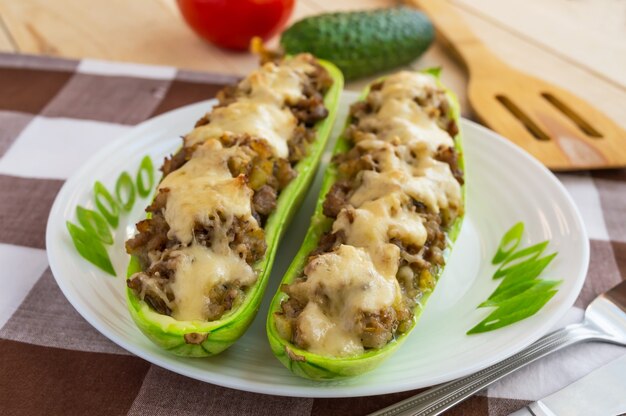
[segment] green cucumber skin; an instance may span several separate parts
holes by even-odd
[[[406,339],[414,328],[432,292],[425,294],[420,301],[422,307],[415,310],[415,315],[411,328],[381,349],[368,351],[363,354],[352,357],[342,358],[336,358],[314,354],[298,348],[288,341],[281,338],[276,329],[274,321],[274,313],[280,310],[280,305],[287,295],[279,290],[273,298],[269,309],[266,327],[269,343],[274,354],[283,365],[299,376],[316,381],[333,380],[357,376],[374,369],[387,358],[393,354]],[[330,164],[324,178],[311,223],[302,245],[282,280],[281,285],[293,282],[301,273],[309,254],[316,246],[322,234],[331,227],[332,221],[323,215],[323,204],[326,195],[337,178],[337,170],[335,165]],[[447,262],[453,244],[457,239],[460,232],[464,216],[459,216],[452,225],[447,233],[448,237],[448,248],[443,254]],[[446,93],[452,104],[452,111],[457,123],[461,117],[457,98],[450,90],[446,89]],[[455,138],[455,147],[459,154],[459,167],[464,170],[464,160],[462,150],[462,135],[460,131]],[[345,138],[340,136],[334,149],[333,154],[344,152],[350,148],[350,144]],[[441,267],[436,276],[437,282],[445,269]],[[369,88],[365,88],[361,98],[367,95]],[[296,356],[303,357],[296,360],[291,359]],[[465,186],[462,190],[465,201]],[[287,348],[292,353],[291,357],[287,352]],[[438,79],[438,85],[442,86]]]
[[[267,245],[266,255],[254,268],[260,272],[257,281],[248,291],[243,303],[217,321],[206,322],[202,321],[178,321],[171,317],[158,314],[146,303],[137,298],[130,288],[126,290],[127,305],[132,319],[144,335],[157,345],[175,355],[187,357],[206,357],[220,353],[241,337],[252,322],[259,308],[273,265],[279,243],[291,219],[299,207],[314,177],[334,123],[340,96],[343,89],[343,76],[339,69],[329,62],[319,60],[320,64],[329,72],[333,79],[333,84],[325,96],[324,102],[329,110],[329,116],[317,124],[316,139],[309,148],[309,154],[295,166],[298,175],[280,194],[275,211],[269,217],[265,228]],[[188,344],[183,337],[188,333],[207,334],[207,339],[200,344]],[[138,260],[131,256],[127,272],[127,277],[141,270]]]
[[[332,62],[341,69],[346,80],[350,80],[408,64],[423,54],[434,40],[434,27],[425,15],[414,9],[406,7],[399,7],[369,11],[330,13],[306,18],[297,22],[282,33],[280,43],[288,54],[308,52],[318,57]]]

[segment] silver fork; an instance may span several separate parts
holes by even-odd
[[[601,341],[626,346],[626,280],[600,295],[586,308],[583,322],[578,324],[572,324],[545,336],[518,353],[500,362],[474,374],[433,388],[407,399],[373,413],[369,416],[419,416],[438,415],[447,410],[505,376],[526,365],[553,352],[574,344],[585,341]]]

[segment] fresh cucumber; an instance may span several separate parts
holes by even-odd
[[[332,62],[341,69],[346,80],[358,78],[407,64],[417,58],[427,49],[434,39],[434,30],[430,21],[425,15],[414,9],[406,7],[398,7],[368,11],[331,13],[306,18],[295,23],[282,33],[280,42],[285,51],[290,54],[309,52],[318,57]]]
[[[307,155],[294,166],[298,174],[280,194],[274,211],[268,218],[264,228],[267,247],[264,257],[253,268],[258,274],[258,279],[246,292],[244,301],[236,308],[223,315],[221,319],[214,321],[179,321],[170,316],[159,314],[145,302],[139,299],[131,289],[127,289],[127,302],[132,318],[141,331],[157,345],[176,355],[191,357],[203,357],[216,354],[226,349],[242,336],[256,315],[275,259],[279,242],[287,226],[303,199],[314,176],[334,122],[343,85],[343,79],[340,71],[330,63],[319,60],[320,64],[329,72],[334,82],[325,95],[324,102],[329,112],[327,117],[316,124],[316,137],[309,147]],[[127,277],[141,270],[139,262],[135,257],[131,257]]]

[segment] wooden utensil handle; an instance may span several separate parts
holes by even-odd
[[[479,38],[477,38],[467,25],[463,19],[454,9],[447,0],[409,0],[408,3],[415,5],[427,14],[434,24],[438,35],[438,39],[458,57],[468,68],[472,72],[481,70],[491,65],[485,65],[488,61],[490,64],[500,62],[488,49]]]

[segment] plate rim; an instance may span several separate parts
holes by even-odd
[[[380,385],[350,386],[339,386],[335,389],[319,388],[315,385],[307,386],[297,385],[272,389],[268,384],[257,381],[245,380],[246,385],[238,384],[243,379],[236,377],[232,378],[217,374],[211,379],[203,378],[202,374],[213,374],[204,370],[188,371],[168,361],[163,361],[157,356],[124,338],[120,337],[104,323],[100,324],[96,316],[90,313],[88,308],[83,309],[83,302],[74,298],[70,284],[58,276],[61,268],[52,254],[56,243],[53,228],[54,220],[62,211],[62,201],[69,192],[80,183],[81,173],[89,168],[102,152],[107,154],[127,142],[127,136],[135,136],[140,131],[161,120],[174,117],[179,113],[188,112],[190,107],[210,105],[214,103],[215,99],[189,104],[147,120],[131,128],[86,160],[82,166],[65,182],[55,198],[47,220],[46,233],[46,253],[52,274],[63,294],[70,304],[90,325],[107,338],[127,351],[155,365],[171,371],[197,380],[243,391],[281,396],[330,398],[335,397],[355,397],[367,395],[382,395],[425,387],[407,383],[390,389]],[[515,144],[497,133],[468,119],[461,118],[461,129],[475,129],[482,136],[487,135],[499,141],[511,151],[535,167],[558,188],[572,209],[573,217],[579,230],[582,243],[582,267],[576,277],[574,288],[556,308],[554,312],[538,326],[533,335],[526,338],[520,343],[504,349],[477,364],[465,366],[461,371],[446,373],[432,379],[428,385],[433,385],[470,374],[485,368],[513,355],[534,342],[549,331],[570,309],[579,295],[585,280],[589,266],[590,244],[587,231],[579,209],[565,187],[558,178],[541,163]],[[343,93],[343,99],[350,94]]]

